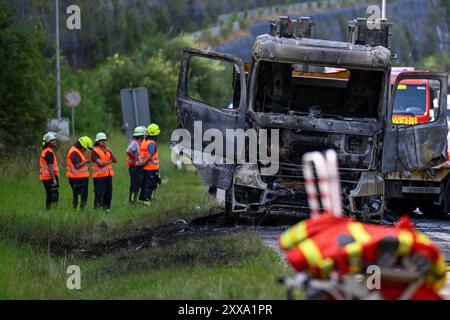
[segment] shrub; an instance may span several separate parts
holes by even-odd
[[[46,120],[50,113],[50,106],[54,96],[50,91],[51,77],[45,72],[50,61],[43,57],[42,52],[44,41],[43,33],[38,29],[25,26],[18,19],[14,19],[6,0],[0,0],[0,144],[6,147],[25,145],[38,142],[42,136],[46,126]]]

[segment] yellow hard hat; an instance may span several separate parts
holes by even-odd
[[[146,133],[149,136],[156,136],[160,134],[160,129],[158,125],[154,123],[153,123],[148,126]]]
[[[93,144],[92,139],[86,136],[82,136],[84,137],[80,137],[78,140],[81,146],[86,149],[91,149],[93,148]]]

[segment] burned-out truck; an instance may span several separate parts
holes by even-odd
[[[315,39],[311,37],[313,24],[309,18],[292,19],[286,16],[270,21],[270,33],[257,37],[253,47],[251,61],[247,67],[240,58],[220,53],[196,49],[185,49],[181,66],[176,102],[176,110],[182,127],[191,135],[189,139],[177,140],[179,150],[192,157],[206,148],[209,139],[200,143],[194,141],[194,135],[212,130],[223,134],[223,143],[233,145],[235,157],[241,152],[253,153],[248,143],[240,150],[233,139],[225,135],[228,129],[253,129],[257,131],[278,129],[277,146],[268,145],[268,152],[278,152],[277,173],[264,175],[265,163],[230,162],[194,163],[210,190],[225,190],[226,214],[260,218],[266,214],[301,215],[309,213],[301,162],[302,156],[309,151],[336,150],[338,157],[345,213],[362,220],[379,221],[387,207],[401,214],[418,207],[422,198],[434,209],[448,210],[450,194],[447,170],[440,166],[447,158],[447,121],[446,116],[447,74],[427,72],[407,72],[399,74],[392,88],[390,82],[391,63],[393,56],[389,48],[389,21],[379,20],[373,25],[364,19],[358,19],[349,23],[349,40],[342,42]],[[396,99],[403,87],[402,81],[413,79],[427,80],[433,88],[427,96],[433,107],[433,115],[428,122],[414,125],[392,123],[393,108],[406,114],[416,106],[414,99]]]

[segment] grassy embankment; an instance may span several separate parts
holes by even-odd
[[[156,201],[151,207],[133,206],[128,205],[129,181],[129,176],[125,162],[124,152],[128,142],[123,134],[112,134],[110,144],[111,148],[118,158],[118,162],[115,166],[115,175],[113,179],[113,194],[112,209],[110,214],[106,214],[102,211],[93,210],[93,183],[90,179],[88,205],[84,211],[77,212],[71,208],[72,196],[68,180],[65,176],[65,159],[69,144],[60,145],[58,152],[60,169],[62,173],[60,184],[60,201],[57,209],[49,212],[45,211],[45,194],[43,186],[38,180],[38,155],[34,158],[17,162],[9,161],[4,163],[0,178],[0,231],[6,237],[19,240],[33,241],[44,245],[49,241],[95,240],[106,235],[111,235],[134,228],[143,224],[164,224],[181,217],[185,219],[205,215],[216,205],[215,200],[208,195],[207,190],[196,172],[176,171],[170,159],[170,151],[167,144],[160,144],[161,170],[162,184],[156,192],[155,197]]]
[[[282,264],[278,255],[264,246],[255,236],[244,233],[236,233],[226,236],[217,236],[178,242],[169,246],[142,250],[133,254],[125,250],[96,259],[84,260],[76,256],[58,257],[50,257],[43,249],[6,240],[0,240],[0,258],[2,262],[0,272],[0,299],[220,299],[282,299],[284,295],[283,289],[275,280],[278,275],[286,274],[286,266]],[[68,265],[79,265],[81,270],[81,290],[67,290],[66,285],[67,278],[65,271]]]
[[[161,144],[160,148],[163,184],[156,194],[157,203],[150,207],[130,207],[127,202],[129,181],[123,158],[123,151],[126,147],[126,138],[120,134],[111,135],[111,146],[120,160],[115,169],[112,213],[108,214],[92,210],[93,192],[91,182],[88,207],[85,211],[77,212],[71,209],[71,191],[64,174],[61,181],[59,208],[50,212],[44,210],[44,190],[37,178],[37,159],[21,160],[3,164],[0,180],[0,299],[28,298],[37,299],[119,299],[126,298],[135,299],[260,299],[283,298],[283,289],[275,281],[276,276],[286,273],[286,268],[276,253],[266,248],[256,236],[246,233],[192,238],[177,241],[169,245],[152,247],[133,252],[123,249],[98,257],[84,257],[77,254],[53,255],[47,248],[48,244],[76,242],[98,242],[123,236],[135,232],[138,227],[144,225],[156,226],[170,222],[178,218],[189,219],[207,214],[217,206],[205,188],[196,172],[176,171],[170,160],[170,152],[167,145]],[[79,265],[81,270],[81,290],[68,290],[66,270],[68,265]],[[64,145],[59,148],[60,160],[69,146]],[[59,165],[64,169],[64,162]]]

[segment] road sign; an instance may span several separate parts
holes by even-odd
[[[49,119],[47,125],[48,130],[56,133],[57,137],[58,140],[63,141],[68,141],[70,136],[69,129],[69,119],[67,118],[61,118],[61,120],[55,119]]]
[[[71,108],[72,112],[72,142],[75,143],[75,108],[79,105],[81,101],[81,97],[79,92],[72,90],[71,90],[64,95],[65,101],[66,106],[70,108]]]
[[[132,138],[133,131],[135,127],[140,126],[147,126],[151,123],[150,115],[148,99],[148,93],[146,87],[137,88],[125,89],[121,90],[121,101],[124,127],[127,133],[128,137]]]
[[[79,92],[73,90],[66,93],[65,94],[65,105],[70,108],[74,108],[78,106],[79,105],[81,101],[81,97]]]

